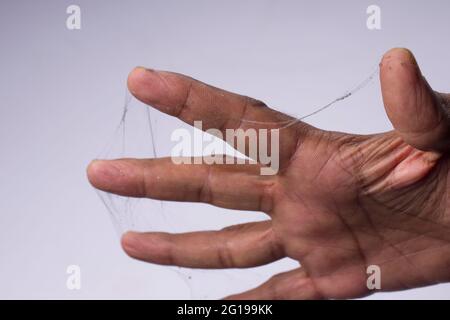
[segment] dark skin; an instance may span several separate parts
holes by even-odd
[[[405,49],[393,49],[385,54],[380,65],[380,77],[384,104],[394,131],[372,135],[358,135],[326,131],[298,122],[280,131],[280,171],[274,176],[260,176],[258,164],[232,165],[174,165],[170,158],[152,159],[125,159],[92,162],[88,169],[89,180],[96,188],[121,195],[178,201],[203,202],[226,208],[266,212],[270,220],[238,225],[219,230],[177,234],[151,232],[147,233],[126,233],[122,239],[123,248],[131,257],[153,263],[194,268],[244,268],[262,265],[287,257],[297,260],[302,267],[276,275],[255,289],[228,297],[239,299],[308,299],[357,298],[373,293],[367,286],[367,267],[374,264],[381,268],[381,291],[401,290],[450,281],[450,189],[448,148],[450,144],[450,95],[434,92],[423,77],[412,53]],[[128,87],[136,98],[166,113],[192,124],[194,120],[202,120],[204,129],[249,128],[276,128],[276,123],[290,118],[269,108],[259,101],[214,88],[179,74],[137,68],[129,75]],[[242,118],[258,122],[238,121]]]

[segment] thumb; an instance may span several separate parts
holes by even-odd
[[[383,101],[389,118],[397,132],[401,135],[405,142],[418,149],[426,151],[430,150],[443,151],[450,149],[450,96],[434,92],[422,75],[418,65],[413,55],[409,50],[396,48],[389,51],[385,54],[380,65],[380,76]]]

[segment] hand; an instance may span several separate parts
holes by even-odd
[[[122,239],[123,248],[132,257],[153,263],[198,268],[244,268],[266,264],[287,256],[302,263],[298,269],[276,275],[257,288],[229,297],[243,299],[288,299],[355,298],[374,293],[367,286],[367,266],[378,265],[381,271],[381,291],[400,290],[450,281],[450,186],[448,149],[450,145],[450,96],[433,92],[422,75],[412,54],[407,49],[393,49],[384,56],[380,66],[380,77],[384,104],[395,131],[372,135],[357,135],[326,131],[298,122],[280,131],[280,170],[276,176],[261,176],[256,164],[230,165],[185,164],[176,165],[168,158],[146,160],[128,159],[92,162],[88,169],[89,180],[96,188],[121,195],[178,201],[203,202],[230,209],[264,211],[271,220],[232,226],[222,230],[179,234],[157,233],[126,233]],[[203,120],[203,128],[274,128],[274,122],[288,120],[288,116],[278,113],[256,100],[223,91],[179,74],[137,68],[129,75],[128,87],[136,98],[170,115],[192,124],[194,120]]]

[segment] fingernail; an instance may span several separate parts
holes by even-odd
[[[151,68],[149,68],[142,66],[139,66],[135,67],[135,70],[137,70],[145,72],[154,72],[155,70]]]

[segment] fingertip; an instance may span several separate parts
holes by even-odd
[[[127,231],[122,235],[121,240],[121,245],[126,254],[134,258],[137,256],[137,249],[139,241],[139,234],[135,232],[131,231]]]
[[[101,161],[96,159],[94,160],[92,160],[88,165],[86,169],[86,173],[88,178],[88,181],[92,184],[90,185],[94,185],[95,180],[98,174],[99,169],[99,165],[101,168]]]
[[[110,184],[116,180],[121,174],[120,170],[114,165],[112,160],[94,160],[90,162],[87,168],[87,174],[88,180],[92,186],[99,189],[106,190],[108,189]]]
[[[140,232],[128,231],[121,236],[121,245],[126,254],[132,258],[152,263],[164,265],[173,265],[174,261],[172,255],[174,254],[173,249],[173,244],[169,241],[167,241],[167,234],[164,234],[152,232]]]
[[[133,69],[129,74],[127,80],[127,85],[128,89],[132,95],[142,102],[146,103],[153,98],[153,91],[157,92],[160,88],[160,83],[159,79],[155,76],[156,72],[152,69],[147,68],[139,66]]]
[[[402,85],[407,84],[412,82],[417,84],[417,81],[421,81],[421,72],[416,59],[413,54],[409,49],[403,48],[395,48],[390,50],[384,55],[380,64],[380,75],[382,81],[395,81],[397,85]]]
[[[146,70],[146,68],[140,66],[136,66],[129,74],[127,80],[127,86],[129,90],[132,94],[134,94],[136,90],[136,88],[143,74]]]
[[[402,48],[398,47],[399,48],[395,48],[391,49],[384,54],[381,63],[382,66],[387,64],[391,61],[397,61],[405,63],[410,63],[416,65],[417,65],[417,62],[414,55],[410,50],[406,48]]]

